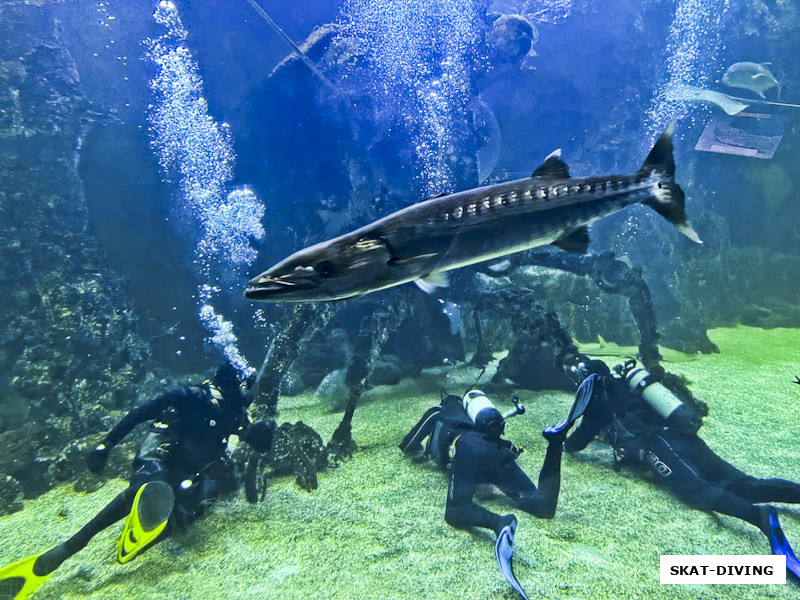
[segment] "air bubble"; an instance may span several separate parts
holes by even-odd
[[[182,219],[197,226],[201,233],[193,261],[203,284],[198,288],[199,318],[212,334],[210,341],[217,346],[231,363],[247,375],[254,371],[239,351],[233,325],[218,313],[214,304],[223,287],[214,283],[229,275],[233,268],[250,265],[257,255],[250,243],[252,239],[261,239],[265,233],[261,222],[266,209],[250,188],[228,189],[233,178],[235,157],[229,128],[216,122],[209,114],[198,67],[185,43],[187,35],[173,2],[161,1],[154,14],[154,19],[167,30],[161,37],[146,39],[147,57],[157,68],[156,77],[149,83],[155,100],[147,109],[152,141],[162,172],[167,180],[178,182]]]

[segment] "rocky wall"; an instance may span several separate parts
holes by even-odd
[[[137,334],[138,318],[128,297],[124,280],[106,267],[104,256],[92,237],[78,167],[81,144],[89,129],[110,118],[95,111],[82,91],[78,72],[60,37],[58,23],[51,11],[56,2],[1,0],[0,5],[0,142],[0,276],[4,293],[0,297],[0,429],[4,447],[15,450],[0,465],[0,511],[19,508],[19,491],[33,496],[82,466],[79,453],[67,461],[65,453],[76,439],[107,429],[112,422],[108,410],[128,408],[135,400],[139,386],[153,384],[149,344]]]

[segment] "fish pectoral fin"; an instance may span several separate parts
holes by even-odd
[[[405,266],[412,265],[429,260],[437,255],[439,253],[430,253],[426,254],[411,256],[403,258],[398,258],[392,257],[386,262],[390,266]]]
[[[414,279],[414,283],[423,291],[428,294],[432,294],[436,289],[449,286],[449,278],[446,273],[442,272],[430,274],[424,278]]]
[[[553,242],[552,245],[556,246],[566,251],[579,254],[586,254],[590,240],[588,232],[588,228],[584,226]]]
[[[567,164],[561,158],[561,149],[557,149],[546,157],[545,161],[535,170],[531,176],[533,178],[560,179],[569,179],[570,177]]]

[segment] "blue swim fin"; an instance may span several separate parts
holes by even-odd
[[[779,523],[776,510],[770,506],[768,514],[768,536],[773,555],[782,555],[786,557],[786,568],[789,573],[800,581],[800,561],[794,553]]]
[[[597,374],[592,373],[581,384],[576,392],[575,399],[566,419],[559,423],[544,430],[542,434],[548,440],[558,437],[560,435],[565,435],[574,424],[584,413],[593,395],[595,382],[598,378]]]
[[[514,536],[517,523],[515,518],[511,523],[502,529],[495,546],[495,556],[502,574],[506,580],[519,595],[524,600],[528,600],[527,595],[513,573],[512,561]]]

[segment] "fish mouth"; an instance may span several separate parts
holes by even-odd
[[[284,296],[292,295],[296,292],[317,289],[319,284],[311,278],[307,277],[292,277],[290,281],[289,276],[281,276],[277,277],[264,275],[260,275],[250,281],[250,287],[246,288],[244,294],[246,298],[254,300],[277,300]]]

